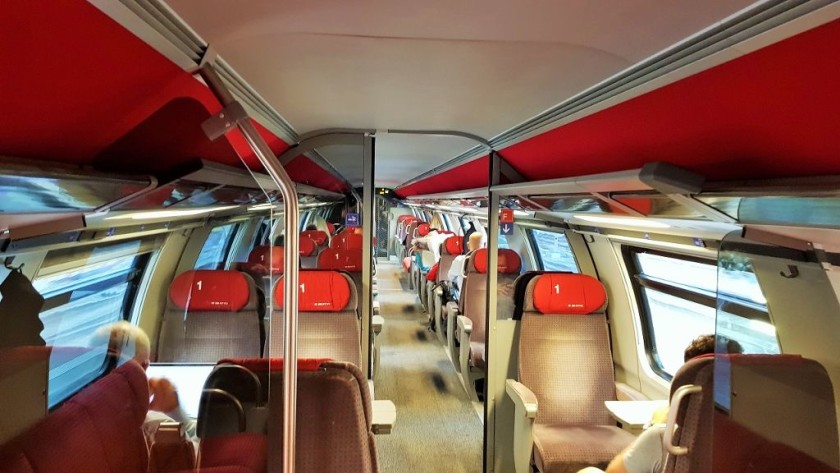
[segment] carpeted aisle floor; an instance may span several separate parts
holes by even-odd
[[[397,407],[397,420],[391,435],[380,435],[376,437],[381,473],[421,472],[438,473],[476,473],[482,471],[482,451],[483,429],[481,422],[458,379],[457,374],[433,332],[426,330],[425,317],[415,295],[407,291],[407,281],[400,265],[380,260],[377,264],[377,276],[381,313],[386,320],[381,340],[381,363],[375,379],[375,394],[377,399],[391,399]]]

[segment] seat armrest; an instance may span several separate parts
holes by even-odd
[[[469,335],[472,330],[472,321],[465,316],[458,316],[457,318],[458,330],[464,334],[467,335],[466,339],[462,338],[458,338],[462,343],[466,340],[469,341]]]
[[[390,434],[391,431],[396,420],[396,406],[391,400],[372,400],[372,430],[374,434]]]
[[[521,383],[511,379],[506,379],[506,392],[510,398],[514,401],[518,414],[521,410],[525,417],[531,419],[535,419],[538,409],[538,401],[534,393],[524,385]]]
[[[639,391],[624,383],[616,382],[616,400],[623,401],[636,401],[649,400],[649,398],[645,395]]]
[[[372,304],[372,309],[374,316],[376,316],[380,314],[381,310],[381,306],[379,301],[373,299]]]
[[[531,390],[524,385],[509,378],[506,382],[506,393],[513,400],[515,407],[515,413],[513,429],[514,433],[514,464],[516,473],[531,473],[531,461],[533,453],[533,426],[538,409],[538,400]]]
[[[371,401],[375,400],[375,390],[374,381],[370,379],[368,381],[367,379]]]
[[[374,315],[371,319],[371,325],[372,329],[376,335],[380,334],[384,325],[385,321],[384,317],[380,315]]]

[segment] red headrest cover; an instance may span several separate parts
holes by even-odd
[[[274,372],[279,372],[283,370],[284,364],[284,358],[244,358],[242,359],[223,359],[218,362],[217,365],[229,364],[242,366],[250,371],[255,373]],[[318,358],[299,358],[297,363],[298,371],[313,372],[318,370],[322,364],[334,360],[326,358],[322,359]]]
[[[515,251],[508,249],[498,249],[498,272],[502,274],[518,274],[521,269],[521,260],[519,256]],[[486,247],[476,251],[473,257],[474,265],[478,273],[486,273],[488,268],[488,253]]]
[[[280,246],[258,246],[253,249],[249,255],[247,264],[251,265],[251,269],[255,271],[254,265],[260,265],[266,269],[257,272],[267,272],[270,264],[270,270],[272,274],[282,274],[284,270],[284,248]]]
[[[436,282],[437,280],[437,275],[439,271],[439,263],[435,263],[430,269],[427,274],[426,277],[427,281]]]
[[[600,310],[605,306],[607,298],[604,286],[595,278],[585,275],[566,273],[548,273],[537,276],[537,280],[534,290],[534,307],[543,314],[574,315],[584,315]]]
[[[335,271],[311,271],[302,270],[299,274],[299,283],[298,288],[300,312],[335,312],[343,310],[348,304],[350,300],[350,287],[345,276]],[[283,289],[284,285],[282,281],[275,285],[275,301],[278,307],[283,307],[284,298]]]
[[[398,218],[397,222],[399,223],[403,223],[407,220],[417,218],[411,215],[399,215]]]
[[[194,270],[182,273],[170,284],[169,295],[171,300],[178,308],[190,311],[226,311],[235,312],[240,310],[249,302],[250,290],[247,280],[242,273],[235,271],[211,270]]]
[[[326,226],[330,235],[334,235],[335,233],[335,225],[332,223],[327,221]]]
[[[352,272],[361,272],[363,269],[363,254],[361,249],[350,249],[331,248],[323,250],[319,255],[318,260],[318,269],[341,270]]]
[[[430,233],[431,229],[430,225],[427,223],[423,223],[419,225],[418,226],[416,230],[417,235],[422,237],[427,235]]]
[[[363,235],[356,233],[343,233],[331,239],[330,248],[355,249],[362,249],[363,245]]]
[[[457,236],[453,236],[445,240],[444,245],[447,254],[454,255],[461,255],[463,252],[463,241],[461,237]]]
[[[311,256],[316,252],[317,246],[316,247],[317,242],[307,237],[301,236],[299,242],[299,256]],[[324,233],[323,231],[319,233]]]
[[[308,230],[301,233],[301,240],[307,238],[313,241],[316,245],[320,246],[325,244],[328,238],[327,233],[322,231],[316,230]]]

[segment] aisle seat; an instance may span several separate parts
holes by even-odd
[[[301,232],[299,241],[300,261],[300,268],[305,269],[313,269],[317,267],[317,258],[319,253],[324,249],[328,247],[328,239],[326,233],[321,231],[311,231]]]
[[[349,275],[337,271],[303,270],[299,272],[298,291],[298,357],[303,358],[325,358],[352,363],[357,366],[361,366],[361,333],[357,311],[358,300],[353,281]],[[283,331],[282,309],[284,305],[283,278],[275,285],[273,295],[275,303],[274,318],[270,327],[279,332],[270,336],[270,356],[276,356],[283,353]]]
[[[448,275],[452,264],[456,257],[463,254],[463,238],[457,235],[455,235],[446,239],[440,246],[440,259],[438,263],[438,269],[434,283],[427,291],[430,301],[428,305],[432,311],[437,334],[440,341],[445,343],[446,339],[445,323],[446,319],[444,291],[441,285],[448,280]]]
[[[300,239],[307,238],[313,241],[317,247],[322,248],[329,246],[329,236],[326,232],[318,230],[307,230],[300,233]]]
[[[250,357],[260,356],[263,333],[263,323],[257,289],[252,278],[243,272],[216,270],[190,270],[176,277],[170,285],[168,299],[161,328],[157,362],[214,362],[221,358],[233,356]]]
[[[634,439],[633,435],[615,426],[603,402],[616,399],[616,386],[605,313],[607,301],[605,288],[591,276],[566,273],[545,273],[530,279],[522,303],[524,308],[519,333],[519,381],[507,380],[506,390],[516,406],[516,416],[514,422],[515,468],[517,473],[531,472],[532,462],[541,473],[574,472],[588,466],[603,467]]]
[[[476,400],[475,381],[484,377],[484,373],[486,366],[485,337],[487,301],[487,288],[488,252],[485,247],[474,252],[467,261],[467,269],[462,292],[464,312],[457,317],[458,328],[456,334],[460,346],[458,357],[461,377],[471,397]],[[500,313],[508,312],[512,317],[513,309],[513,285],[522,268],[521,258],[515,251],[508,249],[498,249],[497,306]]]

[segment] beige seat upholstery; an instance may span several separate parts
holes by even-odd
[[[487,249],[479,249],[470,256],[467,262],[467,268],[461,296],[463,300],[463,315],[458,316],[458,324],[457,339],[460,344],[458,359],[462,380],[472,398],[477,399],[474,382],[478,379],[483,378],[486,365],[485,340],[485,329],[486,325],[488,253]],[[512,316],[512,301],[513,285],[521,269],[521,260],[517,253],[509,249],[498,249],[498,273],[497,290],[500,295],[511,295],[499,299],[499,310],[509,310]],[[510,299],[511,303],[504,303],[505,299]]]
[[[168,301],[162,322],[157,361],[164,362],[215,362],[224,357],[258,357],[261,353],[262,314],[260,313],[256,287],[252,278],[246,274],[236,271],[208,270],[191,270],[178,275],[170,285]]]
[[[610,460],[634,439],[633,435],[615,426],[603,402],[616,399],[616,388],[605,314],[606,294],[600,282],[588,276],[565,273],[546,273],[532,278],[526,289],[519,338],[519,382],[508,380],[507,391],[518,408],[514,433],[517,473],[530,472],[532,456],[537,469],[544,473],[558,473],[575,472],[587,466],[605,467]]]
[[[303,358],[319,358],[348,362],[361,367],[360,327],[357,312],[357,297],[353,281],[348,275],[337,271],[325,271],[303,270],[299,273],[298,357]],[[275,308],[270,329],[277,332],[271,334],[270,339],[268,356],[273,357],[283,355],[283,325],[282,320],[283,294],[283,277],[275,284],[274,293]]]

